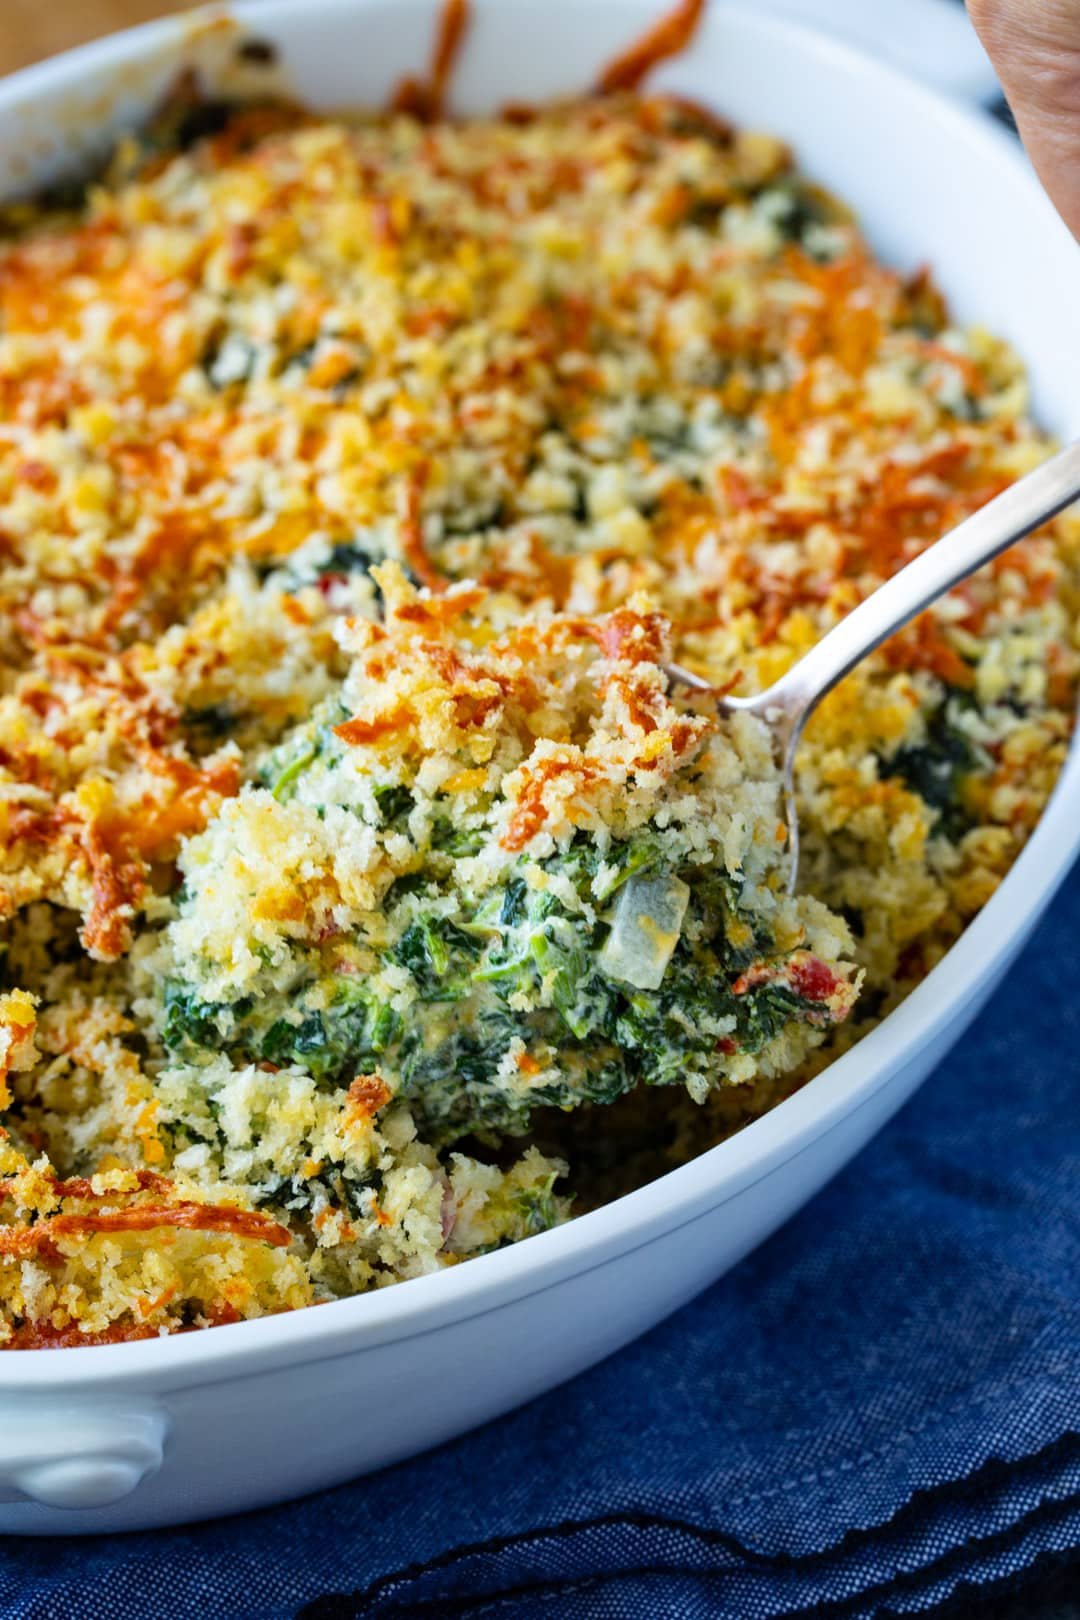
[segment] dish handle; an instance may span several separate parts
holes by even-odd
[[[854,0],[756,0],[763,9],[812,25],[884,60],[950,96],[987,104],[1002,94],[993,68],[962,6],[954,0]]]
[[[97,1397],[84,1400],[21,1396],[0,1398],[0,1501],[25,1499],[52,1508],[95,1508],[118,1502],[132,1492],[162,1465],[168,1429],[167,1414],[149,1402],[141,1407]]]

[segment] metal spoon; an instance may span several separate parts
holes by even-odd
[[[1061,451],[974,512],[863,600],[770,687],[750,697],[717,696],[720,715],[748,712],[760,715],[770,725],[782,767],[791,860],[788,893],[795,892],[799,853],[799,835],[794,775],[794,756],[807,721],[819,702],[855,665],[947,591],[1080,497],[1080,445],[1079,441]],[[715,691],[707,680],[675,663],[664,667],[669,679],[701,692]]]

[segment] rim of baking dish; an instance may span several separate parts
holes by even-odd
[[[1076,736],[1036,829],[1000,886],[943,959],[891,1014],[799,1091],[686,1165],[569,1223],[445,1270],[328,1303],[214,1328],[125,1343],[13,1352],[0,1356],[0,1391],[125,1385],[127,1389],[164,1390],[254,1370],[342,1355],[377,1343],[421,1335],[464,1317],[480,1316],[603,1264],[692,1222],[776,1171],[869,1101],[934,1042],[964,1004],[980,1005],[979,992],[1024,941],[1080,852],[1080,734]],[[205,23],[226,17],[245,30],[294,14],[304,0],[248,0],[239,11],[215,7],[153,21],[99,39],[0,79],[0,102],[17,105],[68,90],[84,94],[94,73],[150,62],[156,50],[196,37]],[[869,74],[922,103],[961,140],[982,146],[992,166],[1005,164],[1025,186],[1038,187],[1017,142],[984,113],[951,101],[893,66],[808,25],[736,4],[723,7],[742,29],[756,30],[764,41],[784,34],[808,52]],[[357,0],[315,0],[321,13],[358,11]],[[588,0],[617,9],[629,9],[625,0]]]

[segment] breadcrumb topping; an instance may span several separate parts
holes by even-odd
[[[1080,521],[1067,513],[954,591],[850,675],[814,716],[799,759],[803,894],[789,900],[782,795],[767,732],[669,689],[661,665],[676,657],[724,690],[760,690],[891,573],[1047,454],[1016,355],[986,332],[955,326],[927,271],[907,279],[877,263],[845,208],[800,173],[783,143],[639,87],[647,67],[690,37],[700,7],[684,3],[613,65],[590,98],[454,122],[443,99],[466,8],[449,8],[429,78],[404,85],[390,113],[340,122],[286,107],[228,108],[203,138],[128,140],[78,207],[20,206],[0,247],[0,1106],[0,1338],[13,1347],[115,1342],[296,1308],[435,1270],[565,1219],[571,1208],[657,1174],[799,1086],[903,999],[986,902],[1038,819],[1069,745],[1079,664]]]

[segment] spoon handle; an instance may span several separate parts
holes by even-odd
[[[728,706],[778,711],[797,734],[818,702],[860,661],[944,593],[1080,497],[1080,441],[1065,448],[974,512],[873,592],[839,622],[777,682],[751,699],[728,700]]]

